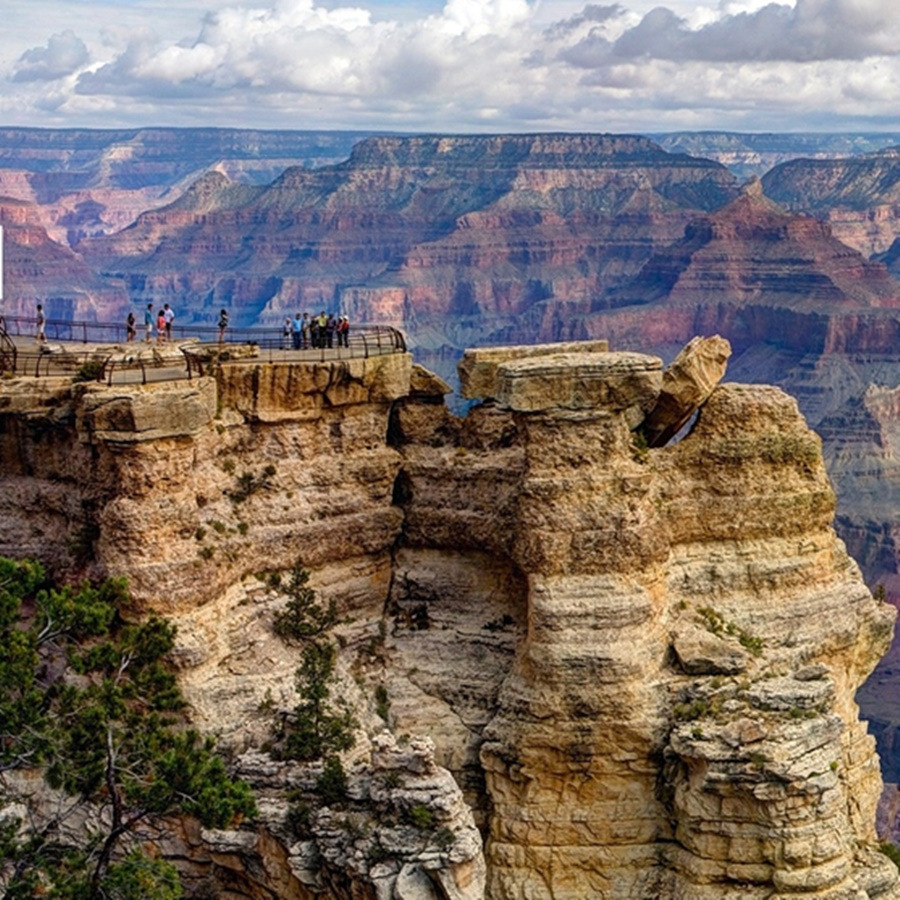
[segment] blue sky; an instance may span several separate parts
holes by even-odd
[[[245,3],[226,0],[5,0],[0,40],[0,124],[63,127],[129,127],[145,125],[328,128],[456,132],[512,132],[558,130],[640,132],[709,129],[764,131],[900,130],[900,21],[894,0],[734,0],[589,3],[577,0],[261,0]]]

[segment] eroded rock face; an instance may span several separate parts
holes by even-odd
[[[457,419],[440,401],[446,387],[398,355],[339,372],[239,363],[216,378],[158,389],[10,382],[0,384],[3,551],[12,553],[20,532],[32,554],[53,534],[50,559],[61,571],[108,570],[129,575],[139,607],[172,615],[179,626],[178,664],[195,722],[244,754],[246,771],[266,799],[259,829],[194,837],[214,883],[240,885],[244,895],[377,897],[719,898],[900,896],[896,875],[872,849],[880,780],[873,740],[859,721],[853,694],[889,645],[894,611],[874,600],[832,528],[836,500],[824,470],[820,439],[805,425],[794,400],[775,388],[722,384],[704,401],[691,434],[672,446],[648,450],[632,431],[660,398],[663,370],[654,356],[572,348],[498,361],[488,378],[492,399]],[[286,790],[311,790],[316,772],[288,769],[257,751],[270,725],[262,708],[290,711],[297,651],[277,642],[270,621],[284,599],[258,574],[288,568],[300,555],[322,599],[335,598],[352,620],[341,625],[340,689],[361,722],[359,741],[346,762],[356,773],[350,809],[321,810],[306,837],[288,834]],[[431,811],[419,856],[403,855],[406,823],[401,812],[419,804]],[[379,767],[409,772],[386,779],[408,794],[381,793]],[[385,726],[411,738],[408,750],[379,735]],[[95,558],[76,561],[72,536],[81,537]],[[155,395],[171,414],[152,416],[145,407]],[[431,849],[439,821],[453,831]],[[475,825],[486,839],[482,858]]]
[[[873,600],[831,527],[835,501],[822,464],[819,439],[805,426],[794,401],[775,389],[727,385],[715,389],[690,436],[672,448],[646,451],[635,444],[621,405],[523,412],[496,406],[477,411],[451,434],[439,413],[431,412],[437,446],[404,443],[408,538],[444,552],[463,535],[492,521],[491,534],[475,531],[474,541],[511,560],[526,583],[526,630],[496,700],[496,714],[482,731],[481,759],[492,804],[487,847],[489,896],[758,897],[806,892],[824,896],[874,896],[897,889],[890,868],[857,848],[874,843],[874,807],[881,789],[873,743],[858,720],[852,694],[888,646],[894,612]],[[400,412],[407,436],[425,431],[410,409]],[[504,459],[503,476],[491,471],[490,459]],[[441,608],[440,594],[427,607]]]
[[[792,210],[815,215],[828,221],[837,237],[867,256],[886,250],[895,239],[900,208],[900,192],[897,185],[897,174],[900,167],[900,151],[894,146],[853,158],[823,159],[798,159],[787,161],[768,172],[763,179],[767,195]]]

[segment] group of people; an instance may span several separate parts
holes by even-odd
[[[349,347],[349,333],[350,325],[348,316],[328,314],[323,310],[320,314],[311,316],[307,313],[297,313],[293,318],[285,317],[283,331],[285,346],[290,345],[294,350],[342,347]]]
[[[176,315],[169,304],[165,304],[154,314],[152,303],[148,303],[144,313],[145,342],[151,342],[155,324],[157,343],[172,342],[172,324]],[[136,340],[137,326],[136,319],[133,312],[129,312],[126,321],[126,341],[130,342]]]
[[[291,347],[296,350],[349,347],[349,336],[350,324],[348,316],[328,314],[323,310],[318,316],[298,312],[293,318],[285,317],[283,328],[285,347]],[[172,331],[175,314],[169,303],[165,304],[155,312],[152,302],[147,304],[144,314],[144,341],[151,342],[155,328],[157,344],[173,341]],[[36,340],[40,343],[45,341],[45,317],[42,305],[38,303],[36,313]],[[217,323],[219,343],[223,343],[229,324],[229,314],[223,307],[220,311]],[[131,342],[137,338],[137,322],[134,312],[129,312],[126,321],[126,341]]]
[[[172,324],[176,315],[168,302],[154,314],[152,303],[148,303],[144,314],[145,342],[151,342],[155,323],[158,344],[172,341]],[[219,343],[223,342],[229,322],[228,310],[222,308],[217,322]],[[136,320],[133,312],[129,312],[126,321],[126,341],[130,342],[136,339]]]

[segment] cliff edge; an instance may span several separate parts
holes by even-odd
[[[206,888],[227,883],[232,896],[312,897],[328,886],[332,896],[626,898],[900,897],[896,869],[876,848],[875,807],[882,788],[874,742],[859,719],[853,695],[889,645],[895,612],[872,597],[832,528],[835,506],[817,438],[787,395],[771,387],[718,384],[684,437],[659,448],[648,446],[642,427],[673,388],[655,356],[612,352],[596,343],[473,352],[462,365],[463,389],[481,402],[459,419],[442,402],[447,386],[402,355],[338,364],[231,364],[188,384],[107,387],[47,379],[0,381],[0,554],[40,556],[61,573],[127,574],[140,610],[163,612],[178,622],[181,677],[196,723],[242,753],[242,770],[268,797],[255,829],[200,839]],[[299,845],[290,838],[279,797],[292,779],[260,754],[274,708],[290,709],[297,652],[275,639],[271,619],[282,602],[264,575],[289,568],[299,556],[322,598],[335,598],[350,621],[341,626],[341,675],[362,727],[352,775],[357,804],[373,796],[371,764],[415,766],[420,752],[434,801],[454,811],[455,844],[411,858],[399,849],[374,857],[334,826],[346,812],[318,816],[319,830]],[[398,736],[425,735],[431,742],[406,757],[380,734],[386,726]],[[707,355],[723,367],[727,351]]]

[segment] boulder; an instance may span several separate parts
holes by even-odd
[[[662,387],[655,406],[641,426],[649,447],[662,447],[671,440],[706,400],[724,376],[731,349],[729,342],[720,336],[706,338],[698,336],[692,339],[680,352],[663,374]]]
[[[553,410],[604,410],[611,413],[623,413],[630,427],[635,427],[655,404],[661,384],[662,364],[660,358],[636,353],[596,353],[570,352],[546,356],[515,359],[498,366],[496,378],[496,398],[501,406],[519,412],[537,412]]]
[[[496,399],[500,390],[498,375],[501,366],[512,361],[571,353],[586,354],[594,354],[608,352],[608,341],[602,340],[587,341],[519,346],[509,346],[467,349],[458,366],[461,395],[467,399]]]

